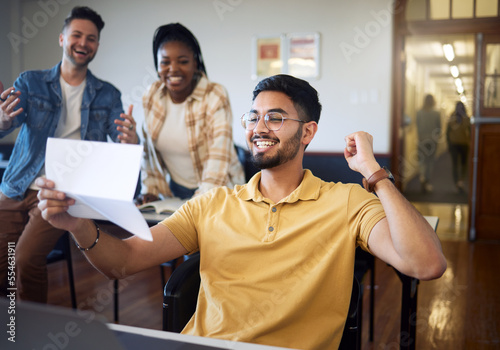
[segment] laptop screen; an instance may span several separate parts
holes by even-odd
[[[46,350],[59,349],[73,349],[77,350],[100,349],[120,350],[124,349],[111,330],[102,322],[93,317],[88,313],[86,317],[73,310],[59,307],[22,301],[17,301],[12,305],[8,299],[2,298],[0,302],[0,321],[3,326],[7,325],[7,332],[1,332],[0,349],[42,349]]]
[[[96,318],[91,311],[77,310],[42,304],[20,301],[12,303],[7,298],[0,298],[0,322],[6,331],[2,331],[0,335],[0,349],[45,350],[57,350],[61,349],[82,350],[96,349],[117,350],[167,349],[178,350],[208,350],[223,349],[218,347],[187,343],[180,341],[158,338],[116,330],[112,330],[102,321]]]

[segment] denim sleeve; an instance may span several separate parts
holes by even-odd
[[[113,123],[117,119],[124,120],[122,117],[121,119],[119,114],[124,113],[122,104],[121,99],[121,94],[119,90],[112,88],[111,109],[109,116],[107,128],[107,132],[108,134],[114,142],[119,142],[118,135],[121,133],[117,129],[117,124]]]

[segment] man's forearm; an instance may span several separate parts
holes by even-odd
[[[77,245],[83,252],[89,262],[98,270],[110,279],[120,279],[134,272],[127,271],[126,261],[127,253],[127,245],[119,239],[108,234],[96,226],[92,220],[83,220],[71,233]]]

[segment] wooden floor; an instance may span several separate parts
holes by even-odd
[[[458,205],[414,203],[424,215],[436,215],[440,217],[438,231],[448,263],[448,269],[442,278],[434,281],[420,283],[418,293],[417,332],[416,349],[450,349],[454,350],[479,349],[500,349],[500,299],[498,271],[500,267],[500,242],[468,242],[466,238],[467,205]],[[365,288],[364,299],[362,349],[399,349],[399,327],[401,284],[395,272],[381,261],[376,261],[375,335],[373,343],[368,341],[368,301],[369,290]],[[119,323],[129,325],[154,329],[161,329],[162,315],[162,287],[159,267],[138,274],[120,282],[119,304],[120,302]],[[88,264],[79,251],[74,250],[73,258],[76,283],[78,310],[90,312],[109,321],[113,321],[113,306],[112,283],[101,275]],[[69,290],[65,263],[59,262],[49,266],[49,304],[70,306]],[[369,284],[367,279],[365,285]]]

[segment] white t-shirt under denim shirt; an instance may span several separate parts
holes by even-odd
[[[60,81],[62,96],[62,102],[61,115],[57,127],[55,131],[54,138],[60,138],[77,140],[81,140],[81,107],[84,91],[86,84],[86,79],[76,87],[69,84],[60,75]],[[33,182],[29,188],[33,190],[39,190],[40,188]],[[45,176],[45,169],[43,166],[37,177]]]

